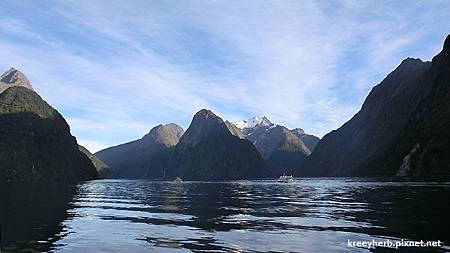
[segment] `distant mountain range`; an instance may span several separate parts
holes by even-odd
[[[450,177],[450,34],[445,41],[443,49],[431,62],[423,62],[419,59],[409,58],[405,60],[379,84],[374,87],[366,99],[360,111],[340,128],[328,134],[320,141],[315,150],[305,163],[302,174],[309,176],[397,176],[417,178],[446,178]]]
[[[107,163],[110,168],[106,170],[105,175],[110,178],[140,178],[163,179],[172,179],[177,176],[193,180],[217,180],[257,178],[267,174],[264,162],[257,151],[250,142],[236,135],[237,128],[233,128],[232,124],[224,121],[212,112],[206,109],[197,112],[185,134],[182,128],[174,124],[160,125],[154,128],[145,136],[141,139],[100,151],[94,155]]]
[[[340,128],[329,133],[321,140],[317,137],[307,134],[300,128],[290,130],[283,126],[274,124],[266,117],[257,117],[232,123],[224,121],[208,110],[202,110],[195,115],[190,127],[175,146],[173,153],[174,168],[171,177],[180,175],[189,179],[235,179],[263,175],[278,175],[284,173],[305,176],[395,176],[417,178],[444,178],[450,176],[450,96],[449,92],[450,80],[450,37],[447,37],[443,50],[430,62],[409,58],[404,61],[378,85],[373,88],[359,112]],[[258,152],[264,163],[260,161],[246,141],[250,141]]]
[[[286,173],[295,175],[299,174],[303,163],[305,159],[315,147],[320,139],[312,135],[305,134],[304,131],[299,128],[290,130],[283,126],[273,124],[267,117],[263,116],[264,117],[254,117],[248,120],[234,122],[234,124],[242,133],[244,137],[252,142],[264,159],[269,169],[276,175]],[[306,140],[308,145],[303,141]]]
[[[152,129],[149,134],[138,140],[105,149],[96,153],[95,156],[105,162],[109,168],[100,173],[109,178],[129,178],[172,179],[179,175],[185,179],[202,180],[244,179],[272,176],[284,173],[298,174],[305,157],[311,153],[310,149],[303,143],[302,138],[316,138],[316,142],[308,142],[312,150],[319,139],[298,129],[290,130],[282,126],[273,124],[265,117],[257,118],[233,123],[225,121],[209,110],[204,109],[196,113],[186,133],[183,132],[182,128],[174,124],[160,125]]]
[[[317,137],[306,133],[300,128],[290,129],[273,123],[266,117],[257,117],[232,123],[221,118],[209,110],[203,109],[195,114],[187,131],[174,124],[158,125],[140,139],[100,151],[94,155],[77,143],[63,117],[36,93],[27,79],[21,72],[12,68],[0,76],[0,182],[35,181],[57,181],[72,182],[97,178],[99,174],[108,178],[172,179],[178,175],[188,180],[226,180],[258,178],[275,176],[285,173],[303,176],[394,176],[425,179],[430,178],[450,178],[450,36],[447,36],[442,51],[429,62],[410,58],[406,59],[378,85],[374,87],[366,99],[360,111],[340,128],[329,133],[321,140]]]
[[[273,124],[265,115],[260,117],[254,117],[247,120],[237,121],[233,123],[237,128],[241,130],[242,134],[247,138],[262,129],[268,131],[273,128],[280,126],[287,130],[287,128],[280,125]],[[294,128],[296,129],[289,130],[292,134],[296,135],[304,144],[308,149],[310,154],[314,150],[320,139],[314,135],[306,134],[304,130],[300,128]],[[258,138],[251,138],[256,140]]]
[[[77,141],[70,133],[70,129],[63,117],[40,97],[32,88],[26,77],[19,70],[11,69],[1,76],[1,85],[4,89],[0,95],[0,182],[65,182],[69,183],[98,178],[98,173],[88,157],[79,151]]]

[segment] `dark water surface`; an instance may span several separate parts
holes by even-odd
[[[53,251],[58,252],[267,252],[389,252],[396,250],[382,247],[370,250],[348,246],[348,241],[423,240],[442,240],[446,246],[439,248],[402,248],[401,252],[450,252],[450,183],[378,182],[366,179],[298,179],[294,184],[280,184],[269,181],[247,181],[214,183],[202,182],[185,182],[180,185],[169,182],[160,182],[137,180],[100,180],[83,183],[72,187],[65,187],[54,185],[0,185],[1,252]]]

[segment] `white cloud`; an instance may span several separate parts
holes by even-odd
[[[0,18],[0,32],[5,34],[12,35],[29,39],[42,39],[39,34],[38,34],[31,30],[29,26],[23,21],[19,19],[9,18]]]

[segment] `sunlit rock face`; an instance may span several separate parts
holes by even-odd
[[[30,83],[29,81],[23,73],[18,70],[14,68],[11,68],[8,70],[0,76],[0,93],[7,89],[8,88],[14,86],[20,86],[33,90],[33,88]]]

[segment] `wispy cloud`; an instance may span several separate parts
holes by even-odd
[[[192,116],[199,108],[208,107],[229,120],[236,120],[256,115],[266,115],[273,121],[292,127],[304,127],[308,132],[321,136],[345,122],[358,110],[371,87],[377,83],[403,59],[408,56],[429,59],[435,53],[447,33],[450,10],[450,4],[442,1],[429,1],[421,5],[408,2],[329,1],[325,2],[309,1],[118,1],[44,1],[39,5],[32,2],[13,3],[3,16],[0,32],[0,67],[6,69],[11,65],[17,66],[27,74],[40,94],[60,111],[69,121],[72,131],[84,145],[94,151],[104,147],[138,138],[156,124],[174,122],[187,127]]]

